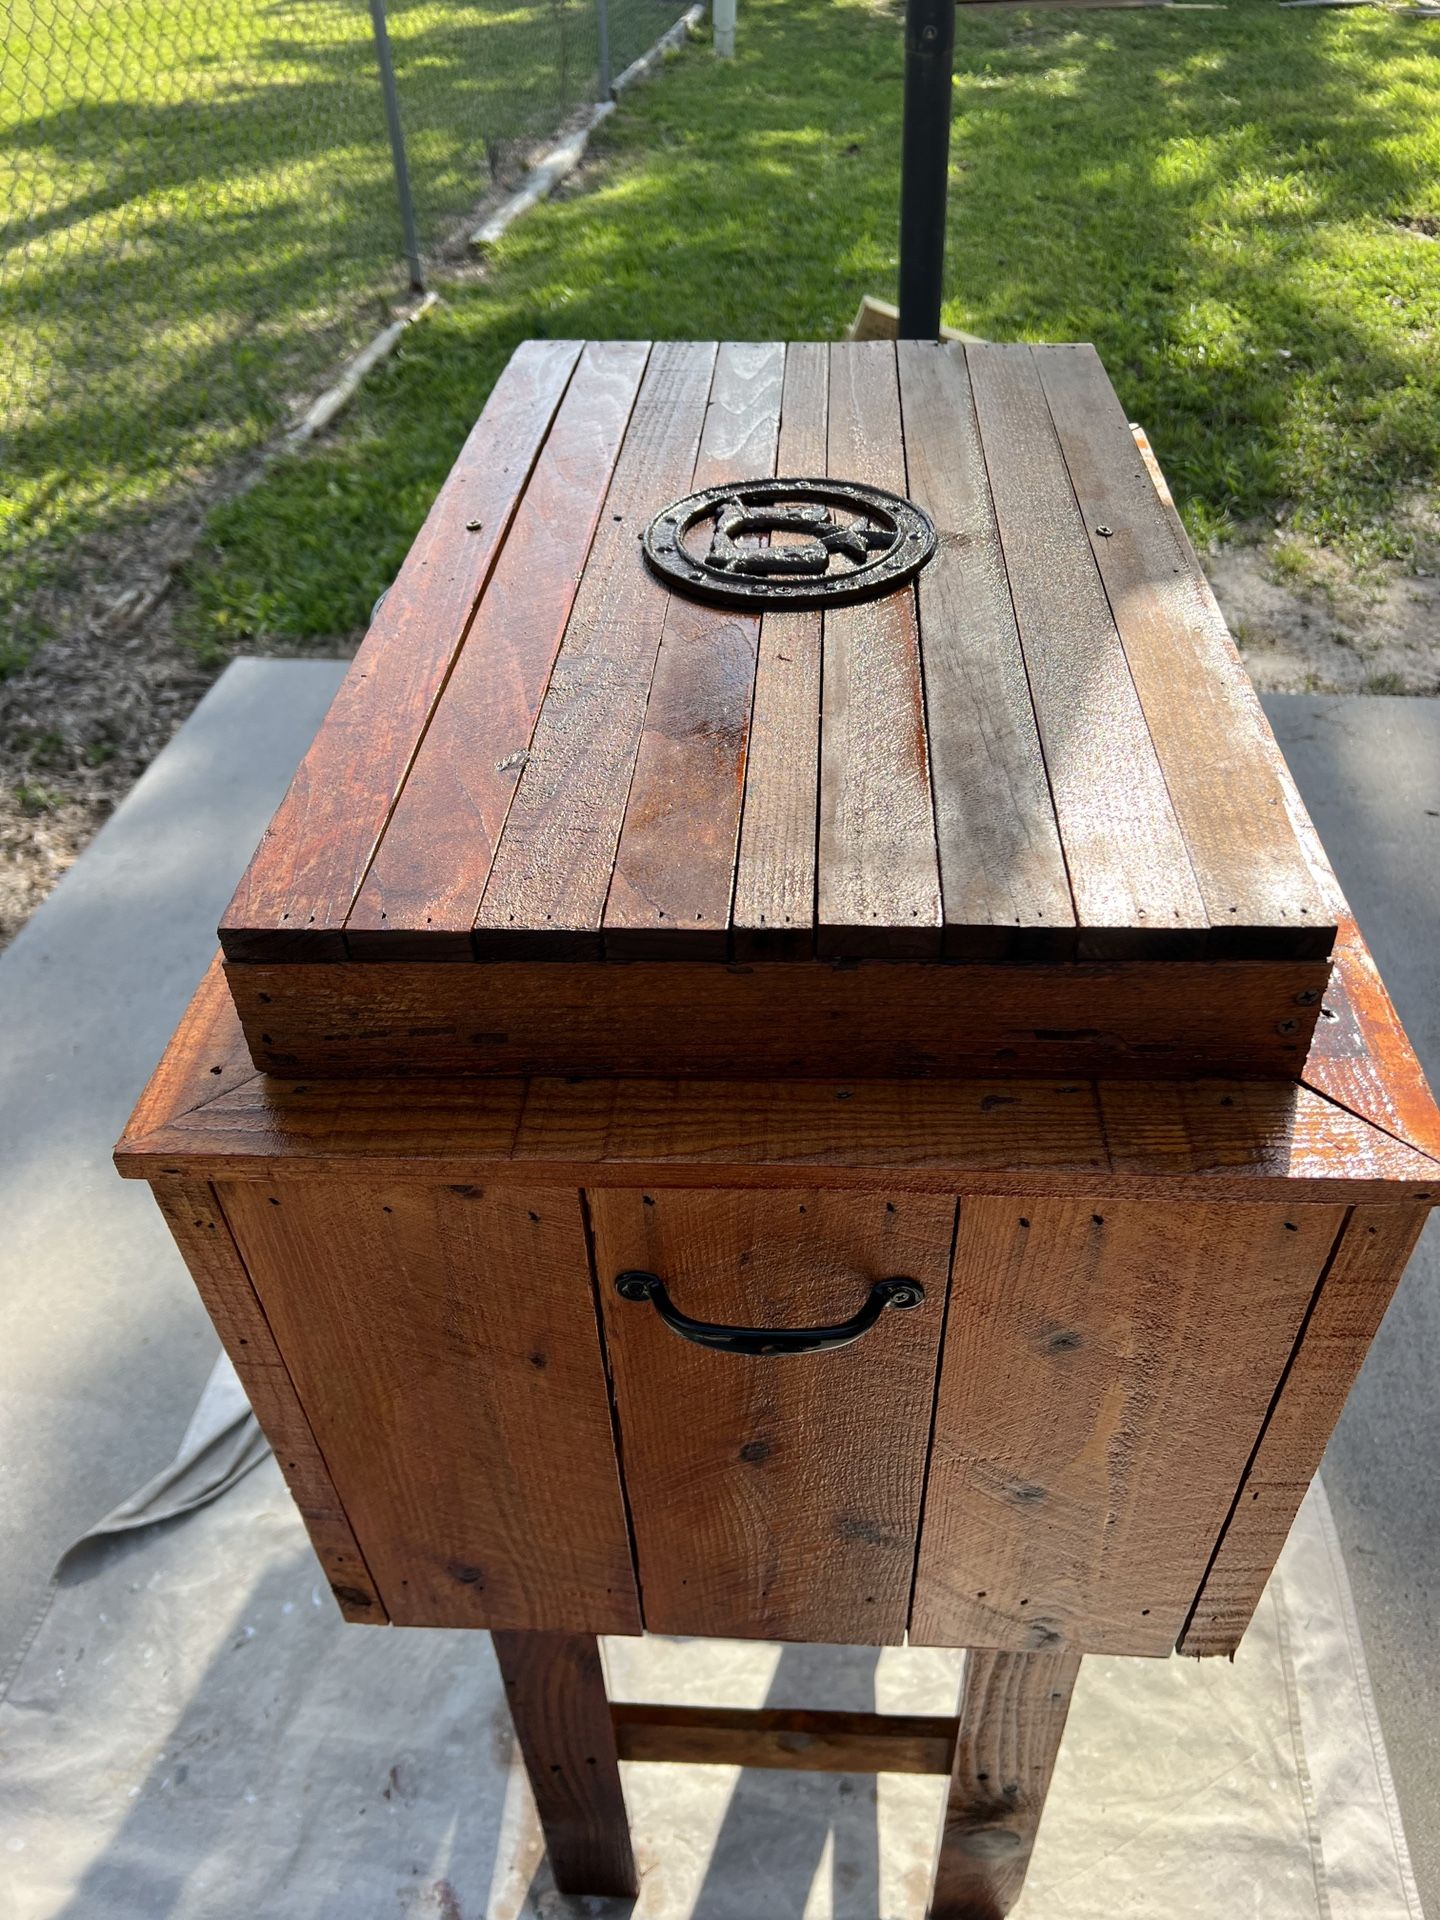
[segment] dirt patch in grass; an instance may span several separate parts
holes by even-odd
[[[1416,507],[1409,516],[1415,533],[1415,558],[1412,564],[1380,566],[1359,574],[1334,553],[1288,534],[1272,535],[1260,541],[1225,545],[1203,556],[1205,567],[1255,683],[1263,691],[1440,696],[1440,543],[1435,522]]]

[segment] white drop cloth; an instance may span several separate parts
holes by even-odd
[[[344,1626],[333,1609],[277,1471],[249,1422],[222,1367],[197,1414],[180,1461],[105,1524],[136,1527],[170,1508],[186,1517],[71,1552],[51,1605],[0,1707],[0,1918],[14,1920],[557,1920],[566,1913],[626,1914],[629,1903],[566,1902],[553,1890],[485,1636]],[[1236,1663],[1094,1659],[1085,1662],[1019,1920],[1421,1920],[1338,1548],[1317,1483]],[[923,1914],[943,1782],[905,1777],[857,1778],[635,1765],[624,1770],[643,1885],[635,1920],[917,1920]],[[617,1697],[952,1712],[961,1657],[936,1653],[616,1639],[606,1649]]]

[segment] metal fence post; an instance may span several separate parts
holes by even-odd
[[[598,93],[601,101],[609,100],[613,93],[610,44],[608,0],[595,0],[597,25],[598,55]]]
[[[713,50],[716,55],[726,58],[734,57],[737,6],[735,0],[712,0],[712,16]]]
[[[394,69],[390,45],[384,0],[368,0],[382,89],[401,219],[404,254],[409,267],[412,289],[424,292],[425,285]]]
[[[905,27],[905,70],[902,139],[899,256],[899,336],[904,339],[938,339],[942,299],[956,8],[955,0],[907,0]]]

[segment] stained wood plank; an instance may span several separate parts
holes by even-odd
[[[449,1074],[751,1077],[766,1072],[859,1078],[997,1073],[1295,1074],[1328,977],[1324,963],[1136,963],[1127,969],[1103,966],[958,966],[897,962],[872,967],[776,962],[722,968],[707,962],[555,963],[441,967],[399,962],[358,972],[354,965],[235,966],[227,976],[259,1066],[270,1072],[322,1076]]]
[[[939,535],[938,550],[919,578],[918,595],[947,956],[968,960],[1063,958],[1074,956],[1075,917],[995,516],[963,348],[903,341],[897,348],[910,496],[932,516]]]
[[[1283,1379],[1262,1436],[1237,1491],[1233,1508],[1180,1640],[1180,1651],[1199,1656],[1233,1653],[1256,1607],[1349,1393],[1426,1220],[1426,1209],[1360,1206],[1351,1213]]]
[[[580,353],[579,342],[533,341],[522,344],[504,370],[373,623],[220,925],[222,949],[232,958],[344,957],[342,928],[430,714],[466,632]]]
[[[808,956],[814,948],[816,850],[821,698],[822,613],[768,611],[761,624],[732,919],[732,952],[740,960]],[[798,343],[786,348],[777,472],[791,477],[826,472],[829,349],[823,343]]]
[[[932,957],[942,950],[942,918],[914,587],[908,584],[874,600],[825,612],[823,623],[823,704],[819,809],[817,945],[827,956]],[[833,478],[857,480],[904,494],[907,486],[894,344],[888,342],[833,344],[829,362],[828,471]]]
[[[974,346],[966,354],[1000,536],[1076,912],[1081,957],[1108,958],[1201,949],[1210,924],[1093,557],[1031,352],[1027,346]]]
[[[1210,922],[1210,950],[1232,956],[1262,952],[1322,959],[1332,947],[1335,929],[1290,822],[1275,767],[1260,745],[1256,696],[1234,656],[1219,609],[1188,547],[1177,542],[1113,388],[1092,346],[1068,345],[1032,349],[1070,480]]]
[[[1090,1200],[968,1200],[962,1204],[911,1627],[916,1644],[1164,1655],[1182,1628],[1344,1216],[1337,1207],[1136,1206],[1097,1187]]]
[[[475,921],[477,950],[483,954],[517,950],[539,958],[575,952],[599,957],[602,917],[670,594],[646,568],[638,543],[657,509],[690,489],[716,352],[714,343],[660,343],[653,348],[593,545]]]
[[[954,1210],[950,1198],[829,1195],[807,1190],[762,1195],[742,1192],[628,1193],[591,1189],[597,1269],[648,1631],[886,1645],[904,1637]],[[758,1358],[697,1348],[666,1328],[650,1304],[625,1301],[614,1292],[614,1275],[632,1267],[659,1273],[681,1311],[704,1320],[747,1326],[832,1324],[856,1313],[875,1279],[907,1274],[925,1287],[925,1302],[913,1311],[888,1310],[864,1338],[836,1352]],[[878,1445],[874,1408],[884,1401],[883,1441]]]
[[[1163,1082],[1006,1079],[710,1082],[427,1079],[406,1081],[399,1100],[394,1079],[311,1082],[252,1074],[197,1108],[184,1103],[206,1067],[244,1057],[243,1036],[220,977],[211,973],[114,1152],[118,1170],[130,1179],[183,1174],[306,1180],[348,1169],[356,1176],[575,1188],[593,1179],[597,1159],[610,1186],[719,1184],[773,1188],[806,1185],[954,1193],[1091,1193],[1100,1171],[1118,1197],[1341,1202],[1427,1200],[1440,1194],[1434,1162],[1310,1089],[1274,1082],[1209,1081],[1204,1090],[1207,1117],[1195,1123]]]
[[[1219,627],[1211,626],[1217,652],[1228,658],[1230,675],[1248,690],[1257,751],[1263,756],[1275,776],[1294,833],[1309,866],[1312,882],[1329,921],[1337,926],[1348,913],[1346,901],[1315,828],[1309,816],[1262,707],[1255,696],[1241,655],[1222,618]],[[1206,576],[1174,502],[1167,482],[1144,429],[1131,423],[1132,437],[1155,491],[1162,512],[1189,569],[1213,600]],[[1244,699],[1234,707],[1238,719],[1246,711]]]
[[[1435,1160],[1440,1160],[1440,1112],[1422,1069],[1355,922],[1346,914],[1340,921],[1336,953],[1337,960],[1303,1072],[1305,1082],[1330,1099]]]
[[[221,1198],[288,1367],[396,1624],[634,1632],[639,1616],[578,1196],[573,1192],[494,1192],[469,1183],[354,1182],[334,1178],[307,1183],[226,1182]]]
[[[741,1709],[617,1703],[610,1707],[620,1758],[625,1761],[719,1765],[812,1772],[950,1773],[957,1722],[952,1718],[801,1709]]]
[[[336,1488],[211,1185],[203,1181],[161,1177],[153,1183],[154,1196],[267,1439],[303,1520],[327,1582],[346,1620],[383,1625],[389,1616]]]
[[[644,343],[614,342],[586,345],[467,637],[346,923],[346,945],[351,958],[471,956],[471,930],[505,818],[530,747],[533,729],[648,356]]]
[[[1043,1811],[1079,1668],[1079,1657],[1068,1653],[1012,1654],[972,1650],[967,1656],[952,1777],[943,1820],[928,1920],[996,1920],[1008,1912],[1021,1891]]]
[[[649,954],[726,956],[760,618],[671,595],[604,915],[606,953],[623,958]],[[785,351],[778,343],[720,347],[692,483],[696,489],[775,473]]]
[[[491,1636],[516,1734],[539,1813],[555,1883],[561,1893],[629,1897],[638,1886],[598,1643],[593,1635],[499,1632]]]

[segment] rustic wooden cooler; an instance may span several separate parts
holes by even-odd
[[[1440,1183],[1440,1118],[1308,822],[1160,478],[1089,348],[544,343],[522,348],[495,389],[225,917],[222,949],[118,1148],[122,1172],[149,1179],[279,1458],[347,1619],[491,1629],[560,1887],[600,1893],[634,1887],[617,1759],[940,1772],[951,1776],[932,1913],[1000,1914],[1021,1883],[1081,1653],[1233,1652]],[[725,1712],[607,1702],[595,1635],[657,1633],[972,1648],[959,1715]]]

